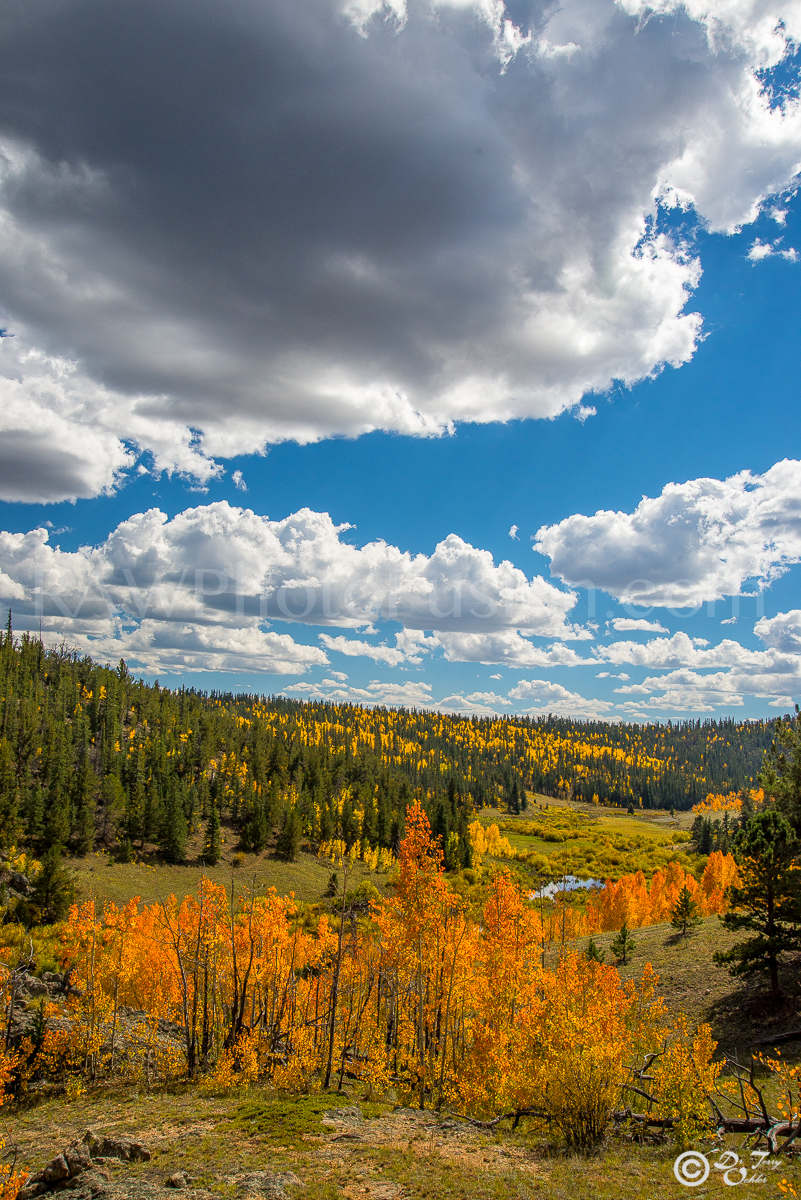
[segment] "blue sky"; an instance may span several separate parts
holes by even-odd
[[[611,1],[549,5],[462,0],[430,5],[314,2],[301,19],[291,5],[245,6],[239,27],[214,9],[171,1],[154,10],[157,34],[183,38],[186,58],[175,78],[153,58],[144,10],[122,9],[130,29],[101,28],[97,59],[70,59],[37,0],[0,35],[0,52],[39,82],[0,119],[1,324],[16,336],[0,340],[0,599],[26,627],[166,682],[478,712],[553,712],[612,719],[776,715],[801,696],[801,421],[798,402],[801,245],[801,111],[794,93],[801,4]],[[270,90],[238,94],[240,77],[262,80],[276,39],[296,68],[291,78],[273,64],[281,118]],[[221,100],[194,127],[178,118],[205,94],[212,61]],[[147,127],[136,127],[143,100],[124,83],[141,77],[137,54],[148,59]],[[71,30],[92,15],[78,0],[64,5]],[[780,107],[761,89],[766,78],[789,85]]]

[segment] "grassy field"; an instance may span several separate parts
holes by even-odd
[[[137,895],[145,902],[158,901],[173,893],[180,896],[194,892],[200,880],[204,876],[229,889],[233,880],[235,888],[254,887],[261,892],[273,886],[282,895],[293,893],[298,899],[313,903],[323,898],[333,867],[310,854],[301,853],[296,862],[287,862],[266,854],[224,853],[220,862],[212,867],[196,863],[173,865],[151,862],[118,863],[106,854],[97,853],[69,861],[80,897],[122,903]],[[355,864],[347,886],[354,887],[367,878],[382,890],[387,884],[387,876],[369,872],[362,864]]]
[[[765,983],[743,983],[733,979],[726,968],[714,963],[714,951],[729,949],[738,937],[725,929],[717,916],[706,919],[684,939],[667,923],[631,930],[637,946],[628,965],[618,967],[622,979],[638,976],[646,963],[650,963],[660,978],[659,990],[671,1009],[685,1012],[694,1024],[709,1023],[722,1051],[744,1055],[756,1043],[801,1026],[796,980],[799,976],[799,962],[791,963],[786,973],[785,983],[788,997],[784,1004],[774,1008],[765,1003]],[[615,962],[610,949],[615,933],[594,934],[594,940],[609,962]],[[801,1058],[801,1037],[798,1043],[790,1044],[784,1052],[788,1057]],[[587,938],[571,945],[575,950],[586,949]]]
[[[696,815],[689,810],[675,810],[673,817],[668,810],[658,809],[637,809],[633,818],[628,815],[627,810],[603,804],[595,805],[589,803],[551,797],[528,792],[530,803],[546,807],[564,808],[596,818],[603,822],[610,822],[614,825],[632,820],[636,821],[638,828],[647,827],[658,830],[672,829],[690,830]]]
[[[89,1126],[112,1136],[134,1136],[151,1148],[152,1160],[143,1164],[126,1164],[113,1172],[139,1194],[137,1183],[162,1184],[173,1171],[185,1170],[194,1184],[224,1198],[243,1194],[235,1176],[249,1170],[292,1171],[300,1183],[288,1189],[291,1200],[553,1200],[675,1200],[682,1192],[672,1173],[676,1149],[668,1143],[644,1146],[623,1137],[611,1139],[599,1153],[585,1157],[551,1150],[532,1129],[480,1131],[460,1121],[364,1101],[357,1095],[283,1096],[256,1088],[215,1096],[200,1094],[197,1089],[181,1088],[154,1094],[97,1092],[71,1102],[49,1100],[4,1120],[5,1134],[23,1169],[35,1170]],[[709,1199],[731,1194],[719,1171],[713,1171],[708,1184],[694,1193]],[[768,1184],[741,1187],[743,1196],[777,1196],[776,1174],[770,1171]],[[801,1172],[791,1166],[782,1172],[798,1183]]]
[[[520,865],[532,875],[547,875],[553,879],[564,874],[604,880],[643,869],[648,876],[673,859],[692,870],[700,860],[689,851],[686,814],[672,819],[669,813],[640,810],[631,815],[624,810],[556,800],[530,793],[527,811],[516,816],[490,809],[481,811],[480,818],[485,824],[497,823],[517,854]]]

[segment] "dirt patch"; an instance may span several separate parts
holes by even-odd
[[[327,1145],[321,1148],[321,1156],[331,1161],[352,1161],[359,1148],[434,1155],[454,1166],[488,1171],[508,1171],[512,1169],[530,1176],[538,1173],[537,1164],[524,1147],[496,1144],[488,1134],[463,1121],[402,1107],[372,1120],[352,1117],[350,1110],[339,1110],[326,1115],[321,1122],[327,1133]],[[369,1188],[380,1185],[364,1184],[368,1190],[357,1193],[365,1197],[373,1195]]]

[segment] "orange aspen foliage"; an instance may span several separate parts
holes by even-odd
[[[671,862],[662,870],[656,870],[649,883],[642,872],[622,876],[618,881],[607,881],[603,887],[589,897],[587,908],[587,921],[590,932],[618,930],[625,921],[631,929],[668,921],[680,894],[685,885],[702,914],[706,916],[724,913],[727,907],[726,889],[737,881],[736,863],[731,855],[716,850],[709,857],[700,883],[677,862]]]
[[[647,1052],[661,1051],[654,1070],[663,1107],[692,1119],[702,1104],[709,1042],[694,1050],[701,1098],[685,1084],[687,1056],[664,1049],[681,1041],[656,994],[656,979],[647,966],[638,982],[622,982],[614,968],[566,951],[563,944],[588,918],[564,902],[542,914],[505,870],[494,876],[480,919],[473,919],[443,871],[443,851],[420,804],[410,807],[399,852],[397,889],[358,918],[342,906],[338,914],[303,920],[292,896],[235,894],[204,878],[195,895],[149,904],[75,905],[60,931],[60,951],[76,988],[60,1003],[59,1031],[48,1033],[37,1069],[73,1083],[123,1073],[149,1084],[181,1076],[202,1079],[203,1088],[226,1089],[262,1082],[297,1091],[357,1078],[373,1096],[392,1089],[423,1107],[449,1103],[480,1116],[531,1109],[569,1146],[592,1146],[621,1102],[629,1074]],[[596,922],[664,912],[687,875],[674,863],[649,885],[641,874],[608,886],[590,915]],[[713,898],[725,883],[727,864],[721,856],[708,869],[708,896]],[[544,966],[544,949],[563,949],[559,961]]]

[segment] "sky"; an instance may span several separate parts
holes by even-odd
[[[801,699],[801,98],[801,0],[239,0],[6,0],[0,20],[0,602],[16,626],[162,683],[489,715],[519,713],[625,720],[779,716]]]

